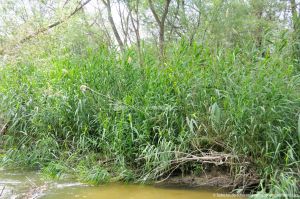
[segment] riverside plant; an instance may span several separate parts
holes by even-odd
[[[0,109],[8,127],[6,133],[0,137],[4,153],[1,157],[1,164],[8,167],[14,166],[36,168],[53,177],[58,177],[65,173],[72,173],[82,180],[96,184],[111,181],[133,181],[146,182],[163,178],[172,174],[173,168],[179,168],[187,174],[193,165],[205,164],[198,161],[186,161],[181,154],[189,154],[199,157],[203,151],[214,151],[219,153],[230,154],[240,160],[245,159],[250,164],[249,169],[254,170],[260,178],[259,194],[274,193],[286,193],[295,194],[299,192],[299,146],[300,77],[296,72],[292,60],[284,58],[281,52],[275,50],[269,57],[262,57],[255,51],[241,49],[237,47],[232,49],[213,49],[194,43],[190,47],[183,41],[176,44],[171,44],[166,53],[166,59],[163,66],[157,63],[157,58],[152,48],[148,48],[142,67],[136,58],[136,51],[129,48],[122,54],[103,45],[96,50],[87,49],[79,56],[71,55],[54,58],[46,62],[47,67],[41,67],[32,60],[17,63],[0,68]],[[231,164],[230,170],[233,177],[245,172],[244,164]]]

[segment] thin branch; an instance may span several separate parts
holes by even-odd
[[[1,197],[6,187],[4,185],[1,191],[0,195]]]
[[[69,19],[79,11],[87,4],[92,0],[88,0],[86,1],[85,2],[81,4],[81,1],[79,4],[72,13],[65,18],[58,21],[43,28],[32,34],[27,36],[19,41],[20,44],[21,42],[21,44],[33,38],[38,35],[47,31],[63,23]]]
[[[110,0],[104,1],[106,0],[102,0],[102,2],[103,2],[107,9],[108,15],[108,19],[110,23],[112,29],[118,43],[121,50],[125,49],[124,48],[124,45],[119,34],[114,21],[113,18],[112,13]]]
[[[155,10],[152,0],[148,0],[151,11],[152,12],[154,17],[158,24],[161,24],[161,22],[158,15]]]
[[[164,23],[168,13],[169,7],[171,0],[166,0],[166,5],[165,3],[164,11],[162,17],[161,22]]]

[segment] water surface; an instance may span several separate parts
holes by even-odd
[[[229,199],[229,197],[217,197],[216,193],[211,191],[197,190],[161,188],[153,187],[154,186],[135,185],[109,184],[104,186],[96,187],[67,187],[53,190],[53,192],[50,192],[42,198],[49,199],[57,199],[78,198],[97,199],[102,198],[109,199],[162,199],[202,199],[216,199],[218,198]]]
[[[206,190],[178,188],[164,188],[145,185],[137,185],[116,183],[97,186],[91,186],[76,182],[73,182],[69,180],[49,181],[42,179],[40,175],[36,172],[20,171],[8,171],[2,170],[0,173],[0,195],[3,189],[3,192],[0,198],[15,199],[21,198],[60,199],[71,199],[75,198],[90,199],[144,199],[216,199],[220,198],[225,199],[240,198],[232,195],[231,197],[218,194],[218,192],[211,190]]]

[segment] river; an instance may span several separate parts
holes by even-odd
[[[93,186],[75,182],[69,179],[55,181],[51,180],[43,179],[41,175],[37,172],[27,171],[22,171],[0,170],[0,199],[31,199],[35,198],[44,199],[71,199],[75,198],[90,199],[133,199],[208,199],[217,199],[219,198],[224,199],[241,198],[233,195],[229,196],[215,190],[194,189],[180,188],[165,188],[147,185],[138,185],[117,183],[113,183],[97,186]]]

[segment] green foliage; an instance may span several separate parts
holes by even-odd
[[[0,121],[8,122],[8,127],[0,136],[0,165],[8,167],[27,167],[40,169],[44,175],[53,178],[61,178],[68,172],[83,181],[95,184],[118,181],[143,183],[164,178],[174,171],[199,175],[205,171],[204,166],[197,161],[176,165],[176,160],[184,154],[214,150],[235,155],[251,163],[248,169],[260,176],[261,183],[255,198],[291,198],[299,193],[300,119],[299,33],[299,15],[295,4],[291,13],[287,3],[283,1],[265,0],[242,1],[238,0],[190,1],[171,1],[165,25],[166,55],[163,65],[158,58],[157,48],[152,41],[156,39],[158,27],[153,18],[140,14],[150,12],[148,1],[129,1],[120,1],[128,4],[133,11],[134,21],[140,18],[141,49],[134,49],[134,34],[127,35],[130,42],[121,53],[113,44],[113,40],[101,21],[102,13],[78,12],[59,25],[41,33],[52,21],[61,21],[78,6],[78,1],[67,1],[64,6],[59,1],[33,2],[28,6],[29,12],[13,0],[0,5],[2,28],[0,32]],[[161,0],[153,2],[159,16],[163,13],[165,2]],[[241,166],[233,164],[230,171],[234,177],[240,176]],[[34,37],[21,44],[17,42],[33,33]]]
[[[136,53],[130,49],[122,56],[104,46],[95,52],[87,49],[80,59],[76,56],[51,60],[48,68],[41,68],[33,62],[7,65],[0,75],[1,81],[0,85],[1,111],[9,123],[8,132],[3,138],[7,152],[2,158],[2,164],[36,167],[43,168],[43,172],[52,177],[58,177],[69,168],[74,168],[70,173],[79,173],[80,179],[96,184],[117,180],[129,181],[136,180],[144,181],[157,179],[169,173],[177,152],[191,152],[198,149],[209,149],[215,141],[226,144],[233,151],[227,151],[243,156],[251,157],[264,178],[273,177],[275,171],[281,168],[292,168],[292,172],[282,173],[286,180],[297,179],[296,171],[299,160],[299,129],[298,125],[300,101],[299,91],[300,77],[294,74],[292,61],[281,58],[280,54],[273,53],[271,57],[256,57],[256,52],[244,52],[238,48],[231,50],[220,49],[215,51],[196,44],[188,48],[183,41],[169,50],[170,55],[163,68],[153,65],[155,59],[150,50],[144,67],[139,67],[136,59],[130,60]],[[287,191],[292,188],[279,184]],[[277,186],[277,180],[268,182]]]
[[[256,194],[250,197],[252,199],[266,198],[267,199],[280,199],[285,198],[283,199],[293,198],[297,198],[299,194],[299,188],[297,184],[298,180],[300,180],[295,177],[287,173],[277,172],[274,174],[276,175],[271,177],[271,181],[272,185],[270,190],[266,192],[266,189],[263,189]]]
[[[94,184],[99,184],[108,182],[110,178],[110,175],[107,170],[103,168],[100,166],[93,166],[91,169],[83,168],[81,171],[80,175],[82,180],[86,182],[88,182]]]
[[[0,157],[3,166],[40,168],[44,174],[53,178],[59,178],[65,173],[75,174],[82,181],[98,184],[114,181],[133,181],[146,182],[168,176],[174,169],[174,161],[180,153],[188,153],[214,148],[217,142],[226,147],[217,150],[249,159],[262,180],[261,190],[256,197],[265,196],[269,193],[276,194],[296,194],[299,181],[300,119],[300,77],[297,73],[295,62],[290,54],[289,35],[287,31],[270,31],[275,25],[250,14],[249,10],[266,5],[260,4],[242,8],[240,4],[223,5],[218,1],[214,1],[218,9],[231,10],[228,14],[214,16],[215,10],[206,13],[212,22],[206,42],[191,42],[190,38],[168,43],[164,66],[159,66],[155,46],[147,41],[143,44],[144,58],[142,67],[137,57],[138,53],[130,47],[121,53],[96,39],[85,37],[86,33],[80,29],[80,20],[76,19],[70,25],[54,30],[53,34],[45,35],[34,44],[24,45],[18,59],[8,62],[4,67],[0,67],[0,114],[8,123],[7,133],[0,136],[1,147],[5,152]],[[203,165],[192,163],[182,169],[192,169],[195,175],[200,175],[203,171]],[[260,33],[258,38],[250,31],[243,34],[238,34],[249,29],[249,23]],[[238,169],[232,169],[233,175],[238,174]],[[196,37],[200,37],[201,31],[197,31]],[[31,50],[32,46],[37,46],[37,50]],[[260,27],[265,27],[263,32]]]
[[[62,177],[63,175],[64,174],[68,172],[68,168],[61,163],[57,162],[50,162],[48,165],[42,168],[42,173],[43,175],[52,179],[58,179]]]

